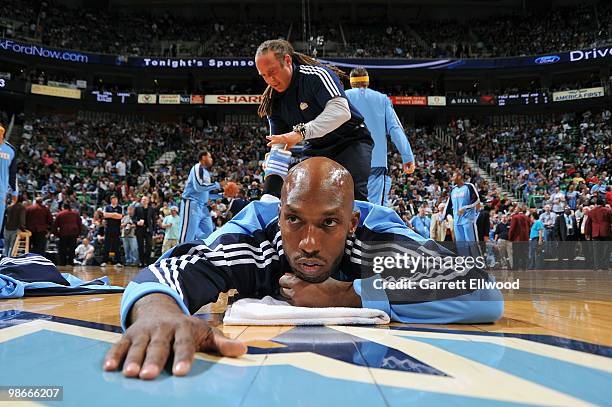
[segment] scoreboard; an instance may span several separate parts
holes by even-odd
[[[531,92],[527,93],[511,94],[501,95],[497,96],[497,102],[499,106],[520,105],[540,105],[549,103],[549,97],[548,93],[544,92]]]

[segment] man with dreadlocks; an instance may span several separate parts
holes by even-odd
[[[364,118],[347,98],[340,77],[347,77],[343,72],[334,67],[324,65],[312,58],[295,51],[289,42],[282,40],[267,40],[258,47],[255,58],[256,66],[260,75],[267,84],[258,113],[262,117],[267,116],[270,127],[270,133],[268,146],[285,145],[285,150],[273,149],[266,163],[266,175],[264,193],[279,196],[282,180],[279,174],[286,170],[289,164],[290,156],[289,149],[300,142],[305,141],[304,155],[308,157],[319,156],[330,158],[345,167],[354,179],[355,199],[366,201],[368,193],[367,189],[373,141],[370,134],[364,123]]]

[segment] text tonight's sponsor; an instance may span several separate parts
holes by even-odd
[[[147,67],[159,67],[182,68],[187,68],[191,67],[195,68],[204,67],[217,68],[240,67],[254,67],[255,65],[254,60],[246,59],[233,59],[224,60],[211,58],[211,59],[168,59],[143,58],[144,66]]]

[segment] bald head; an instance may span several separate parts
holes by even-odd
[[[328,278],[337,268],[343,256],[347,238],[356,231],[359,221],[359,211],[353,212],[354,196],[354,184],[350,173],[338,163],[326,158],[318,157],[306,160],[292,168],[286,177],[281,194],[281,205],[279,209],[279,225],[283,243],[283,249],[294,274],[303,280],[313,283],[319,283]]]
[[[348,205],[352,210],[354,199],[354,183],[351,175],[343,166],[332,160],[324,157],[314,157],[301,162],[290,170],[284,183],[281,193],[281,203],[295,204],[295,200],[309,199],[315,199],[342,206]]]

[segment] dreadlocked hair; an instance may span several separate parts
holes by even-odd
[[[264,54],[268,52],[273,52],[276,58],[284,65],[284,55],[290,55],[293,61],[295,61],[301,65],[306,65],[325,66],[330,69],[342,79],[347,79],[348,77],[345,72],[332,65],[324,64],[313,58],[302,53],[296,52],[292,46],[288,41],[279,39],[275,40],[268,40],[262,43],[258,48],[256,52],[256,57]],[[271,86],[267,86],[262,95],[262,100],[259,106],[258,111],[259,116],[263,117],[271,114],[271,107],[272,103],[273,89]]]

